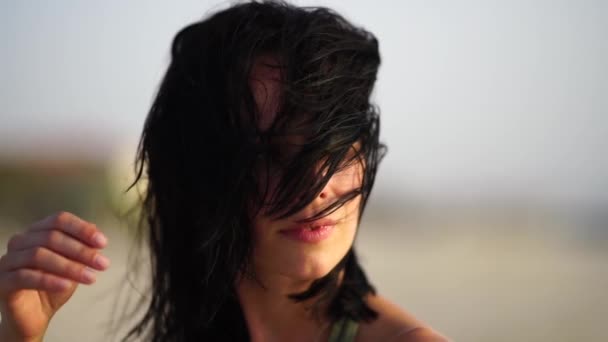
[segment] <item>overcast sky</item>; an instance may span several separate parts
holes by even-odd
[[[409,196],[471,198],[497,197],[537,198],[566,203],[608,203],[608,1],[453,1],[348,1],[300,1],[295,3],[329,6],[373,32],[379,39],[383,60],[374,97],[382,111],[382,137],[390,149],[378,175],[379,191],[396,189]],[[34,1],[0,0],[0,154],[35,153],[53,155],[59,145],[64,153],[106,154],[110,151],[131,150],[139,134],[150,102],[168,61],[168,49],[173,36],[182,26],[227,3],[214,1]]]

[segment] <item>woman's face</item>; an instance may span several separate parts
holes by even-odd
[[[297,280],[306,281],[321,278],[330,272],[345,255],[352,245],[356,233],[361,199],[360,195],[345,204],[331,214],[313,222],[300,222],[305,219],[314,216],[339,198],[356,189],[360,188],[363,176],[363,167],[359,162],[353,164],[334,174],[317,197],[298,213],[283,219],[275,219],[264,214],[264,209],[253,219],[254,227],[253,265],[257,274],[264,275],[282,276]],[[261,115],[257,123],[261,130],[267,129],[274,120],[279,96],[279,69],[266,66],[273,63],[272,58],[261,57],[253,67],[250,84]],[[276,185],[272,176],[262,175],[263,178],[269,180],[267,185],[268,193],[272,194]],[[285,143],[296,147],[303,142],[301,137],[291,137]],[[357,144],[351,149],[351,153],[356,153]]]

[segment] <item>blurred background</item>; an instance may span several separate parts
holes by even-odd
[[[329,6],[378,36],[383,60],[374,97],[382,112],[382,140],[389,146],[357,242],[363,265],[380,292],[455,341],[608,341],[608,298],[608,116],[608,3],[603,1],[518,1],[299,1],[295,4]],[[107,253],[112,260],[112,268],[100,275],[95,286],[82,286],[64,309],[55,316],[46,341],[109,341],[109,331],[124,331],[107,325],[125,298],[138,298],[143,284],[118,298],[118,289],[127,282],[127,259],[131,245],[128,220],[118,218],[135,200],[133,192],[123,193],[133,179],[133,157],[143,122],[169,58],[169,47],[174,34],[185,25],[229,4],[223,1],[117,1],[90,2],[61,0],[51,2],[2,0],[0,4],[0,240],[3,254],[9,236],[57,210],[67,210],[96,223],[111,238]]]

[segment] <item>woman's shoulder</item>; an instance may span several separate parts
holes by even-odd
[[[378,318],[370,323],[361,322],[356,340],[357,342],[374,341],[415,342],[450,342],[449,339],[433,329],[426,323],[418,319],[408,312],[380,295],[370,295],[365,299],[370,308],[378,313]]]

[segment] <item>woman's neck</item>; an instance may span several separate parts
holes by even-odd
[[[323,340],[323,336],[327,334],[327,328],[331,322],[323,317],[315,317],[312,308],[316,298],[312,298],[298,303],[289,297],[290,294],[300,293],[308,289],[313,281],[300,281],[280,275],[261,275],[257,274],[255,279],[248,277],[242,277],[237,284],[236,289],[249,331],[250,336],[252,341],[281,341],[285,340],[294,341],[301,339],[306,341]],[[318,313],[325,312],[324,308],[319,308]]]

